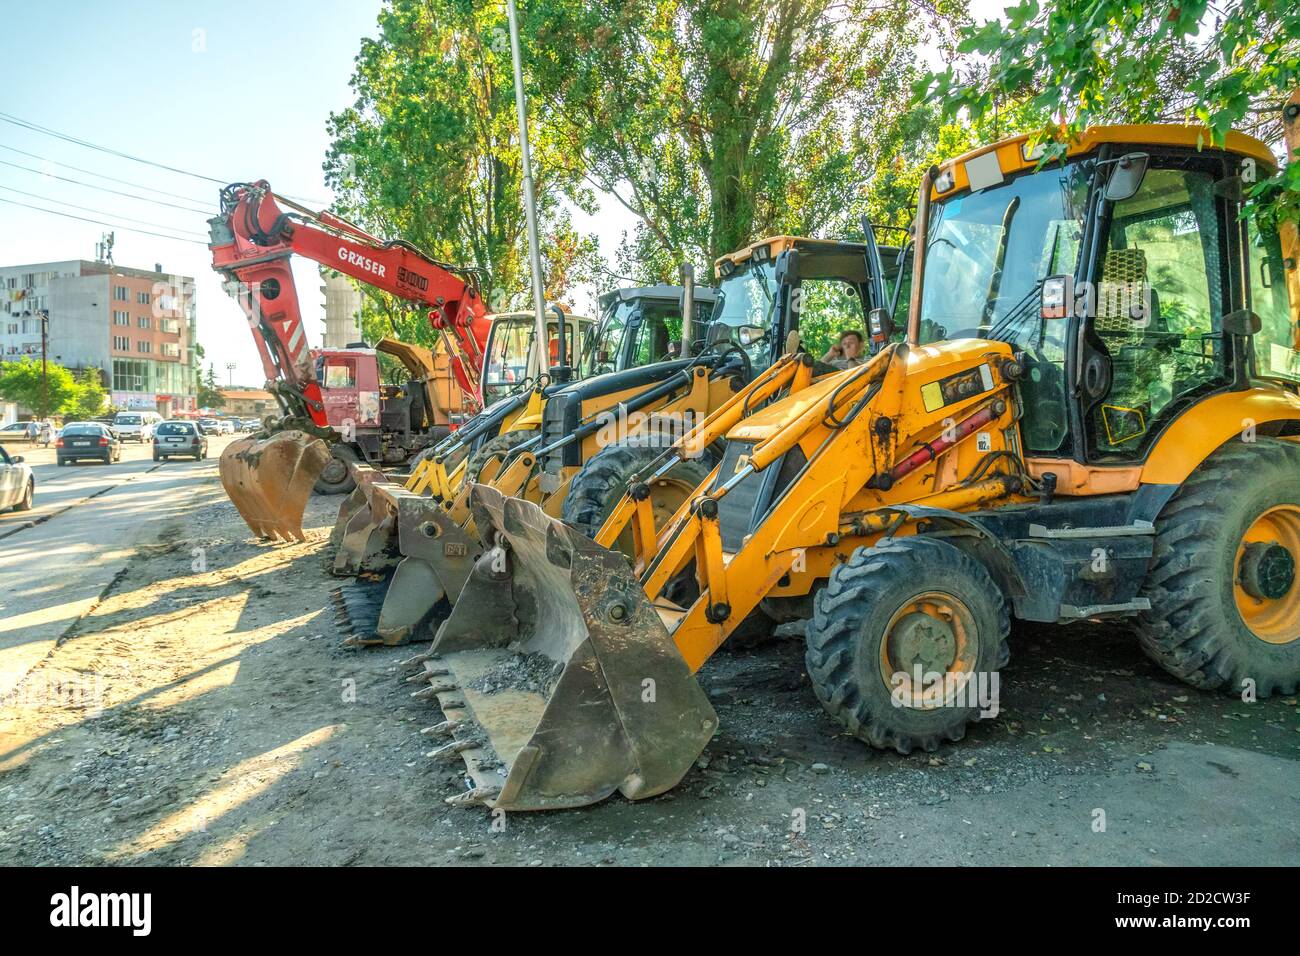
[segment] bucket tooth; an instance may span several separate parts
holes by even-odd
[[[619,791],[631,799],[649,798],[674,786],[689,769],[717,728],[717,718],[624,556],[599,546],[522,499],[507,499],[490,487],[474,484],[469,495],[470,508],[483,539],[503,546],[509,555],[504,568],[487,554],[479,559],[432,646],[458,687],[459,719],[473,719],[484,746],[467,754],[466,765],[480,787],[500,776],[503,786],[491,803],[506,809],[545,809],[591,804]],[[643,697],[648,679],[656,689],[653,707]],[[479,753],[494,755],[486,767],[475,763]],[[445,714],[453,700],[439,698]]]
[[[463,725],[463,721],[446,720],[441,723],[424,728],[419,732],[423,735],[434,736],[452,736],[455,730]]]
[[[465,751],[483,747],[482,742],[470,739],[465,740],[455,740],[426,754],[426,757],[439,761],[448,761],[459,757]]]
[[[407,659],[401,662],[401,667],[414,667],[424,664],[431,656],[430,652],[424,652]]]
[[[446,798],[444,803],[456,807],[467,807],[479,805],[490,805],[501,793],[501,787],[476,787],[462,793]]]

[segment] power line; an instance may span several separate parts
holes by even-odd
[[[39,132],[88,148],[176,173],[206,180],[221,186],[227,185],[223,180],[156,162],[86,141],[78,138],[0,111],[0,120],[34,131]]]
[[[208,181],[224,187],[231,181],[216,178],[153,161],[81,139],[7,113],[0,112],[0,120],[29,130],[42,133],[87,148],[168,171]],[[319,200],[305,198],[284,193],[288,197],[311,205],[324,206],[329,204]]]
[[[0,144],[0,148],[58,166],[83,173],[113,182],[180,199],[190,202],[200,203],[205,201],[181,194],[178,194],[109,176],[91,170],[54,160],[4,144]]]
[[[46,213],[118,229],[129,232],[139,233],[177,241],[200,245],[207,245],[207,243],[192,239],[124,226],[118,223],[97,220],[32,205],[18,201],[0,198],[0,203],[7,203]]]
[[[117,213],[86,207],[45,196],[28,192],[12,187],[0,184],[0,189],[16,193],[46,202],[51,202],[99,215],[109,216],[144,225],[190,235],[203,238],[204,234],[196,231],[148,221],[140,220]]]
[[[38,175],[60,180],[89,188],[159,205],[196,213],[203,215],[209,215],[211,211],[155,199],[80,181],[76,179],[42,171],[0,159],[0,165],[8,166]]]

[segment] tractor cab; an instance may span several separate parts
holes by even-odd
[[[584,377],[648,365],[681,357],[682,321],[682,287],[673,285],[654,285],[613,290],[600,296],[600,322],[593,330],[590,345],[584,352]],[[714,307],[715,289],[696,285],[694,292],[693,329],[703,330]]]
[[[707,336],[711,344],[728,343],[742,354],[754,374],[765,370],[784,350],[786,336],[792,331],[800,331],[803,341],[819,354],[844,331],[858,331],[865,339],[873,311],[885,308],[898,279],[897,249],[877,245],[869,228],[866,243],[782,236],[763,240],[716,260],[718,290]]]
[[[535,317],[533,311],[495,314],[486,347],[482,381],[483,404],[485,408],[520,389],[529,378],[529,359],[535,337]],[[548,313],[548,347],[545,362],[546,369],[576,369],[579,378],[590,363],[580,349],[589,339],[594,323],[592,318],[565,313],[566,336],[561,343],[558,333],[557,306]]]
[[[1024,357],[1022,434],[1027,453],[1033,458],[1070,460],[1082,466],[1131,466],[1145,461],[1161,434],[1187,409],[1222,392],[1246,390],[1265,379],[1292,390],[1300,377],[1294,318],[1289,309],[1279,236],[1261,234],[1250,218],[1240,216],[1243,184],[1270,174],[1274,159],[1263,143],[1234,132],[1223,149],[1198,148],[1198,131],[1188,126],[1092,128],[1059,159],[1040,163],[1041,153],[1025,136],[966,154],[945,165],[933,181],[916,333],[921,345],[970,337],[1005,342]]]

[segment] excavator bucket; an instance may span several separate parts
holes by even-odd
[[[442,739],[430,757],[464,760],[472,786],[447,802],[523,811],[593,804],[617,791],[634,800],[653,796],[676,786],[713,735],[718,719],[623,555],[599,546],[523,499],[507,498],[488,486],[474,485],[469,504],[488,549],[479,557],[449,617],[441,626],[429,652],[412,660],[424,668],[411,681],[428,684],[413,696],[437,699],[445,720],[425,732]]]
[[[314,484],[330,458],[330,452],[324,441],[297,430],[285,430],[264,439],[248,438],[233,442],[223,451],[219,464],[220,477],[225,491],[251,530],[261,538],[303,541],[302,517]]]

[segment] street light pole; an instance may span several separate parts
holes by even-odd
[[[47,369],[48,335],[48,310],[39,310],[38,314],[41,324],[42,381],[42,409],[41,416],[42,420],[48,418],[49,412]]]
[[[535,346],[529,362],[529,372],[539,378],[546,371],[549,346],[536,215],[535,201],[527,123],[527,113],[522,74],[522,65],[516,6],[514,0],[506,1],[509,28],[520,143],[521,171],[529,249],[535,317]],[[565,335],[562,326],[558,334]]]
[[[228,371],[228,386],[233,388],[233,372],[237,367],[237,363],[229,362],[225,364]]]

